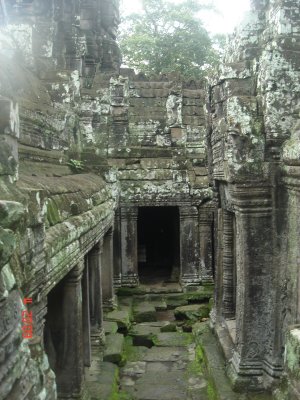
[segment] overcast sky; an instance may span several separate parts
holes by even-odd
[[[213,0],[215,7],[219,10],[219,14],[210,12],[203,12],[203,21],[207,30],[213,33],[231,33],[236,25],[241,21],[245,12],[250,9],[250,0]],[[141,10],[141,0],[121,0],[121,11],[123,15],[128,14]],[[174,4],[179,2],[182,0],[173,0]]]

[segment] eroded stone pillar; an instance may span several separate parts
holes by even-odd
[[[114,292],[113,279],[113,232],[111,228],[104,237],[103,241],[102,264],[102,293],[103,307],[107,309],[111,309],[115,307],[115,301],[116,301]]]
[[[102,291],[102,279],[101,262],[103,246],[103,242],[100,240],[88,254],[87,259],[89,270],[89,289],[90,311],[91,331],[92,345],[97,346],[105,341],[105,335],[103,327],[103,314]]]
[[[213,213],[209,210],[199,208],[199,230],[200,252],[200,264],[201,278],[202,282],[208,283],[212,283],[214,279],[213,266],[213,239],[212,237],[213,233],[212,229],[213,225]]]
[[[137,227],[138,207],[133,207],[129,208],[121,207],[121,246],[122,268],[122,286],[126,286],[133,287],[139,285],[138,270],[137,243]]]
[[[200,272],[199,241],[198,211],[196,207],[180,207],[180,248],[181,270],[181,274],[180,281],[184,286],[197,285],[201,283]]]
[[[229,375],[236,389],[241,390],[246,386],[250,389],[256,390],[263,387],[263,381],[262,376],[265,370],[264,361],[272,341],[273,334],[272,329],[272,312],[270,312],[270,304],[275,302],[275,293],[272,287],[274,269],[272,259],[272,222],[271,209],[265,206],[255,208],[247,204],[244,209],[239,208],[235,214],[236,220],[236,254],[237,276],[236,317],[236,341],[232,359],[230,360]],[[271,363],[268,367],[268,374],[272,368]],[[229,227],[230,221],[224,223]]]
[[[121,247],[121,228],[120,217],[120,213],[117,209],[115,216],[115,219],[113,237],[113,248],[114,260],[113,258],[114,266],[114,288],[121,287],[122,281],[122,268]]]
[[[86,259],[85,268],[83,272],[82,285],[82,306],[83,328],[83,341],[84,361],[84,365],[88,367],[91,365],[91,329],[90,324],[89,291],[89,277],[88,264]]]
[[[225,318],[235,318],[236,294],[236,277],[235,254],[235,222],[234,213],[230,212],[226,210],[222,210],[223,212],[222,216],[223,218],[222,223],[223,227],[222,231],[223,251],[223,257],[222,261],[223,265],[223,288],[222,309],[222,313]]]
[[[84,373],[83,352],[82,337],[83,333],[82,324],[82,295],[81,280],[84,263],[82,262],[72,269],[66,277],[64,282],[63,293],[63,299],[60,310],[59,310],[63,324],[63,331],[59,338],[62,340],[62,351],[57,362],[56,372],[56,376],[59,398],[63,399],[76,398],[81,398],[83,390]]]

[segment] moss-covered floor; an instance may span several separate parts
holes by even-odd
[[[212,287],[203,287],[197,291],[185,293],[158,293],[154,294],[142,289],[121,289],[118,294],[118,309],[105,315],[106,347],[97,357],[87,375],[87,382],[92,400],[250,400],[271,400],[270,396],[259,394],[239,394],[232,392],[224,371],[224,361],[220,354],[214,337],[208,328],[207,321],[210,308],[210,299],[212,295]]]

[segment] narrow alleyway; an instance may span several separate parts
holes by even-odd
[[[240,395],[232,392],[224,373],[224,363],[210,332],[207,321],[209,315],[212,292],[212,286],[204,287],[200,290],[192,292],[182,293],[178,285],[173,284],[165,287],[157,287],[150,289],[146,286],[136,289],[120,289],[117,309],[106,314],[104,323],[106,334],[106,344],[103,354],[93,353],[93,364],[87,376],[88,388],[93,400],[224,400],[253,399],[268,400],[269,396]],[[205,346],[208,350],[209,354],[205,354]],[[210,368],[213,369],[214,378],[211,373]]]

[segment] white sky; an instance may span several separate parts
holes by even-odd
[[[213,33],[231,33],[243,18],[244,13],[250,9],[250,0],[212,0],[215,6],[219,10],[219,14],[205,11],[200,14],[203,15],[202,20],[207,30]],[[126,15],[133,12],[137,12],[141,10],[141,0],[121,0],[121,13]],[[173,0],[174,4],[180,2],[180,0]]]

